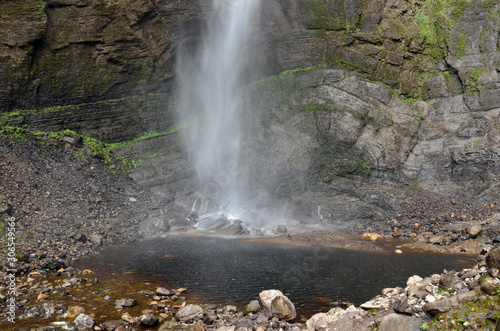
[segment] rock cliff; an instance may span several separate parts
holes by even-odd
[[[262,2],[262,20],[255,24],[256,36],[247,47],[253,61],[249,64],[245,118],[245,170],[256,191],[265,188],[264,201],[270,197],[288,202],[297,214],[304,214],[320,223],[382,218],[401,213],[409,200],[421,197],[445,200],[452,196],[478,202],[498,198],[500,85],[497,74],[500,69],[499,4],[491,0],[437,0],[425,1],[375,0],[268,0]],[[133,0],[5,0],[0,5],[0,74],[0,106],[2,131],[58,132],[68,129],[104,143],[115,156],[134,160],[136,165],[128,170],[132,178],[152,191],[170,216],[188,205],[194,189],[191,180],[193,172],[185,158],[179,133],[184,127],[175,118],[175,54],[181,42],[184,49],[197,48],[206,17],[217,13],[201,14],[209,1]]]

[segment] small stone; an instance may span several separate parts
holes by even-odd
[[[429,302],[435,302],[436,300],[436,298],[434,296],[430,295],[426,295],[425,298],[426,301]]]
[[[69,144],[74,146],[78,145],[81,140],[81,137],[78,135],[74,133],[70,132],[66,132],[61,138],[62,141]]]
[[[2,214],[6,214],[11,215],[13,211],[13,207],[12,204],[4,203],[0,203],[0,215]]]
[[[169,296],[173,294],[170,290],[163,287],[158,287],[156,290],[156,294],[160,296]]]
[[[145,313],[141,315],[140,314],[139,321],[142,325],[148,326],[152,326],[156,325],[158,321],[158,317],[155,314],[151,313]]]
[[[82,313],[77,316],[73,322],[73,326],[74,330],[90,330],[94,327],[95,323],[94,319],[91,317],[85,314]]]
[[[253,300],[246,306],[245,313],[247,314],[251,313],[255,313],[259,311],[261,307],[259,301],[257,300]]]
[[[89,237],[89,239],[92,245],[97,247],[101,246],[103,241],[103,237],[101,235],[95,234],[91,234]]]
[[[45,300],[48,296],[45,294],[44,293],[40,293],[37,297],[37,301],[41,301]]]
[[[397,254],[402,254],[403,253],[400,249],[396,249],[395,252]]]
[[[86,311],[85,310],[83,307],[79,306],[70,306],[69,308],[68,306],[67,316],[68,318],[72,318],[77,316]]]
[[[288,231],[287,227],[283,225],[279,225],[275,231],[276,234],[284,234],[288,232]]]
[[[131,324],[134,324],[135,322],[134,318],[128,313],[125,313],[121,316],[122,320],[123,320]]]
[[[121,320],[110,320],[103,323],[102,326],[104,330],[118,330],[119,327],[127,324],[126,322],[120,319]]]
[[[481,225],[474,225],[469,228],[469,236],[473,238],[475,238],[479,236],[482,232],[483,230]]]
[[[377,241],[383,238],[382,235],[375,233],[364,233],[361,237],[362,240],[373,241]]]
[[[237,312],[238,310],[236,306],[232,305],[228,305],[227,307],[226,305],[226,312],[230,313],[234,313],[233,314]]]
[[[409,286],[415,285],[423,280],[424,279],[417,275],[416,275],[409,277],[406,284]]]
[[[136,305],[137,305],[137,301],[135,299],[125,298],[121,298],[123,299],[116,300],[115,303],[115,308],[120,309],[124,307],[132,307]]]

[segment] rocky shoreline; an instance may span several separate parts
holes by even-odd
[[[386,238],[397,238],[403,242],[397,249],[417,249],[447,252],[465,252],[479,255],[478,264],[469,270],[447,272],[422,278],[412,276],[406,288],[384,289],[379,296],[357,307],[338,307],[305,320],[288,320],[263,308],[262,301],[253,302],[252,312],[246,307],[199,305],[186,301],[184,289],[162,289],[162,284],[127,284],[128,281],[101,279],[90,270],[80,270],[72,265],[75,260],[100,248],[136,240],[141,237],[139,224],[159,211],[154,199],[122,175],[110,175],[99,160],[84,161],[75,159],[70,146],[63,144],[57,149],[42,148],[35,142],[1,140],[0,145],[2,185],[0,189],[2,230],[2,263],[0,295],[1,302],[0,325],[7,330],[56,330],[72,328],[76,330],[160,330],[179,329],[262,330],[273,329],[390,330],[451,329],[455,328],[489,330],[497,323],[499,310],[497,261],[498,225],[497,202],[492,201],[480,206],[451,199],[438,200],[418,198],[409,202],[407,212],[381,222],[348,227],[344,232],[358,238],[363,232],[374,232]],[[354,240],[326,231],[295,233],[291,232],[267,240],[298,245],[332,245],[342,241],[342,248],[371,250],[375,242]],[[9,266],[8,234],[11,219],[15,224],[15,254],[19,261]],[[182,315],[188,308],[198,312],[196,318],[186,319]],[[107,290],[119,287],[124,288],[124,294],[107,295]],[[12,301],[16,323],[10,322]],[[135,298],[124,296],[127,289]],[[8,293],[14,289],[17,296]]]

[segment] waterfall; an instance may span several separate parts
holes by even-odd
[[[246,188],[245,178],[241,175],[242,169],[240,162],[241,143],[240,116],[242,105],[241,86],[244,80],[243,72],[248,62],[247,49],[252,31],[252,25],[256,26],[259,0],[212,0],[212,5],[204,15],[211,17],[202,36],[202,41],[197,45],[182,45],[179,53],[177,74],[180,88],[177,108],[182,122],[186,123],[189,127],[184,133],[184,140],[199,181],[199,194],[191,207],[199,213],[200,225],[205,219],[207,224],[212,220],[223,218],[227,221],[243,218],[243,214],[249,209],[248,200],[245,196]]]

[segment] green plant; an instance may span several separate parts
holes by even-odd
[[[421,331],[428,330],[430,328],[429,324],[425,322],[425,323],[422,324],[420,329],[423,330]]]
[[[365,161],[362,161],[360,165],[361,165],[361,172],[365,174],[370,175],[371,173],[371,168],[369,164]]]
[[[417,101],[419,100],[415,98],[408,98],[401,100],[404,101],[402,102],[408,104],[412,104],[416,102]]]
[[[439,287],[439,291],[441,295],[448,294],[450,294],[450,291],[446,289],[440,288]]]

